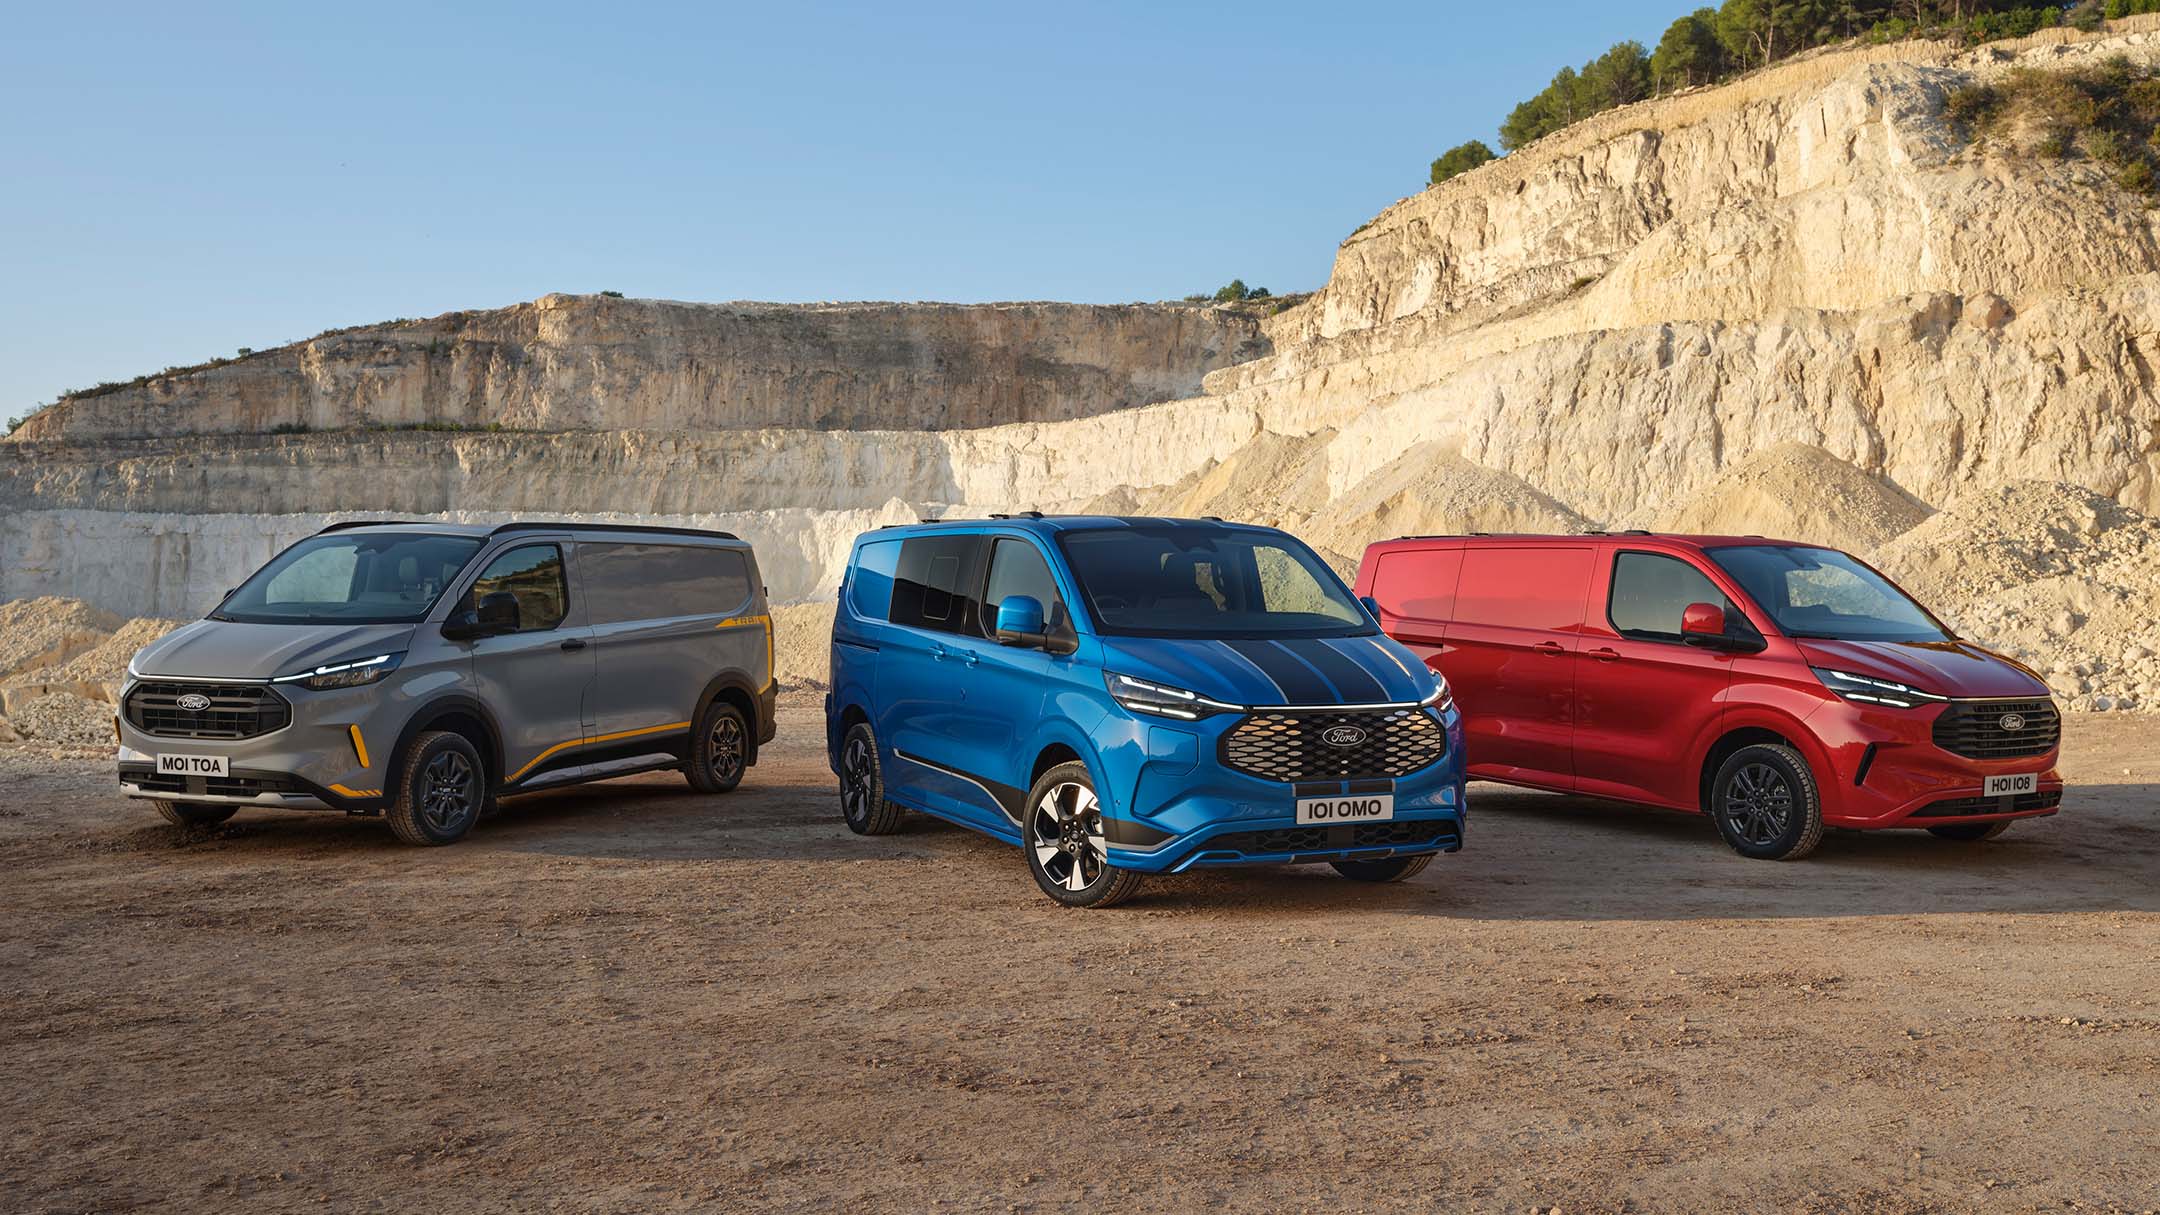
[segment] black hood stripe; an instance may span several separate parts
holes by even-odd
[[[1274,642],[1258,640],[1224,641],[1231,649],[1254,664],[1275,684],[1285,703],[1327,703],[1337,699],[1332,689],[1314,668],[1296,658]]]
[[[1334,686],[1338,697],[1344,703],[1379,703],[1390,699],[1383,684],[1356,662],[1338,650],[1325,639],[1296,639],[1276,643],[1315,668]]]

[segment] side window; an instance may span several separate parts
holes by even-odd
[[[589,617],[594,625],[727,613],[745,606],[752,596],[748,567],[741,551],[709,545],[587,542],[579,548],[579,566],[586,590]]]
[[[1638,552],[1621,552],[1616,556],[1608,608],[1609,619],[1615,630],[1625,636],[1649,640],[1681,641],[1681,619],[1687,605],[1710,602],[1726,611],[1728,633],[1748,628],[1747,623],[1727,597],[1704,574],[1687,562],[1670,556]]]
[[[552,544],[533,544],[510,549],[494,558],[475,582],[471,594],[475,602],[489,594],[507,592],[516,598],[519,609],[519,632],[528,632],[552,629],[560,624],[566,614],[567,594],[562,552],[559,546]]]
[[[1000,538],[995,541],[991,556],[987,586],[981,606],[981,625],[984,636],[995,635],[997,608],[1010,595],[1025,595],[1037,599],[1044,607],[1046,623],[1052,632],[1064,632],[1070,629],[1070,617],[1050,569],[1038,549],[1032,543],[1012,538]]]
[[[893,598],[893,582],[902,545],[900,541],[889,540],[863,544],[848,575],[848,594],[851,607],[858,618],[874,621],[887,621]]]
[[[974,535],[920,536],[903,542],[893,586],[890,613],[891,623],[968,636],[982,636],[978,590],[986,538]]]

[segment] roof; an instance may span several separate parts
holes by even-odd
[[[1686,547],[1709,548],[1741,545],[1805,547],[1830,547],[1809,542],[1754,535],[1723,535],[1664,533],[1641,530],[1595,531],[1566,534],[1542,533],[1474,533],[1402,537],[1375,542],[1371,547],[1413,546],[1430,541],[1455,541],[1484,544],[1579,544],[1589,541],[1648,542],[1673,544]]]
[[[569,531],[581,533],[597,532],[645,535],[671,535],[744,544],[736,534],[718,530],[571,520],[521,520],[500,524],[474,524],[435,520],[351,520],[331,523],[316,534],[351,531],[420,531],[435,534],[483,538],[496,535],[530,531]]]
[[[1190,518],[1159,516],[1059,515],[1026,512],[1014,514],[999,514],[978,518],[925,519],[913,524],[886,525],[880,532],[908,534],[940,531],[971,532],[1001,529],[1011,529],[1045,535],[1068,531],[1183,526],[1199,526],[1229,529],[1276,532],[1280,530],[1262,525],[1211,518]]]

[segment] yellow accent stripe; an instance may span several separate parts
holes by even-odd
[[[332,784],[327,787],[332,791],[344,796],[354,798],[373,798],[382,796],[382,790],[358,790],[349,788],[341,784]]]
[[[510,776],[509,782],[515,782],[537,765],[557,753],[569,748],[664,732],[688,729],[692,723],[685,721],[661,726],[641,728],[563,742],[548,748]]]
[[[762,625],[765,630],[768,681],[760,693],[770,689],[776,681],[775,660],[775,639],[770,614],[763,615],[731,617],[716,624],[716,629]]]
[[[363,736],[357,724],[348,726],[350,735],[358,762],[363,769],[367,769],[370,765],[367,751]]]

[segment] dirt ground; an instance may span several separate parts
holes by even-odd
[[[1068,913],[1037,895],[1015,850],[927,820],[890,839],[857,839],[841,827],[813,700],[789,700],[778,744],[735,795],[701,798],[670,774],[515,800],[459,847],[405,849],[375,821],[248,813],[216,832],[185,834],[113,795],[104,759],[0,746],[0,1211],[1320,1210],[1809,1211],[2153,1210],[2160,1191],[2160,718],[2072,718],[2065,811],[1986,845],[1953,845],[1919,833],[1833,834],[1813,861],[1782,866],[1736,859],[1702,820],[1475,785],[1469,846],[1403,887],[1358,886],[1319,868],[1236,871],[1159,881],[1125,909]]]

